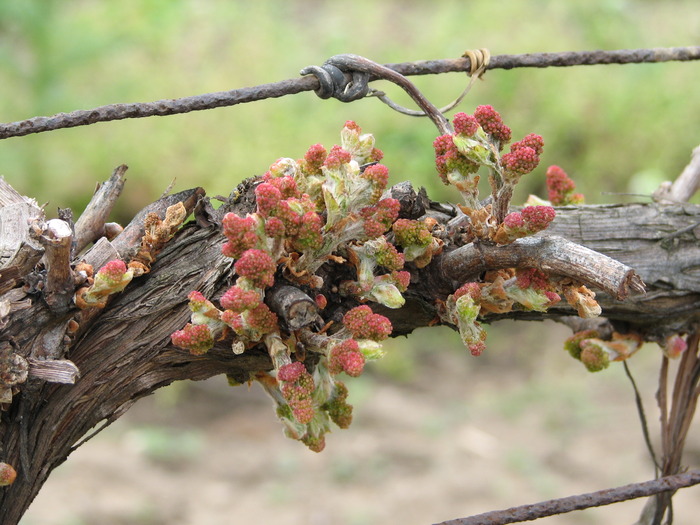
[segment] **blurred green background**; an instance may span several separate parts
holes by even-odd
[[[467,356],[456,334],[446,329],[422,330],[407,339],[388,342],[389,354],[361,378],[349,384],[357,420],[349,430],[329,436],[327,450],[317,456],[282,436],[270,405],[257,389],[227,389],[223,377],[196,384],[176,384],[141,402],[120,421],[78,452],[53,475],[26,520],[26,524],[212,523],[233,515],[248,523],[333,524],[421,523],[645,479],[653,475],[643,448],[629,388],[619,366],[594,377],[559,349],[567,330],[549,323],[502,323],[490,329],[487,352],[478,360]],[[172,0],[114,1],[0,0],[0,121],[7,122],[119,102],[142,102],[232,89],[297,77],[299,69],[339,53],[358,53],[381,63],[457,57],[466,49],[486,47],[494,54],[682,46],[700,44],[700,12],[696,0],[642,1],[607,0],[529,1],[277,1]],[[400,115],[373,99],[344,104],[307,93],[233,107],[167,117],[118,121],[0,141],[0,171],[18,191],[47,204],[50,215],[59,207],[72,207],[77,217],[99,182],[121,163],[128,164],[127,183],[113,219],[125,222],[176,179],[175,191],[202,185],[209,195],[226,194],[245,177],[263,173],[278,156],[300,157],[311,143],[335,144],[344,121],[351,118],[376,136],[394,183],[409,179],[439,200],[456,200],[457,194],[440,183],[434,171],[432,142],[437,132],[429,121]],[[457,109],[470,112],[479,104],[493,104],[518,138],[532,131],[543,135],[546,144],[541,167],[522,181],[514,202],[533,192],[544,196],[544,170],[550,163],[564,166],[591,204],[648,200],[605,192],[648,193],[680,173],[700,139],[700,62],[490,71]],[[465,74],[411,78],[438,107],[452,101],[467,83]],[[550,524],[633,522],[641,504],[621,515],[610,509],[544,520]],[[641,384],[652,407],[659,349],[651,348],[638,357]],[[374,83],[404,105],[412,105],[400,90],[385,83]],[[685,502],[678,510],[694,517],[700,509]],[[700,458],[700,438],[694,437],[695,455]],[[306,501],[309,492],[316,494],[314,509]]]
[[[34,0],[0,1],[0,120],[7,122],[117,102],[150,101],[243,87],[295,77],[303,66],[321,63],[332,54],[353,52],[383,63],[459,56],[467,48],[488,47],[493,54],[694,45],[700,37],[700,14],[694,1],[459,1],[368,1],[328,2],[177,0],[117,2]],[[128,164],[128,181],[118,214],[122,221],[159,196],[174,177],[178,189],[201,185],[212,195],[225,194],[243,178],[263,172],[279,156],[299,157],[313,143],[335,144],[344,120],[353,119],[376,136],[394,182],[409,179],[428,188],[437,199],[457,197],[436,180],[431,143],[437,132],[429,121],[399,115],[373,99],[344,104],[305,93],[228,108],[167,117],[119,121],[0,141],[0,171],[20,192],[49,203],[48,212],[67,206],[79,212],[90,197],[96,181],[105,180],[117,164]],[[477,104],[493,104],[513,129],[515,138],[537,131],[547,142],[541,168],[525,180],[515,200],[543,189],[543,170],[549,164],[561,164],[575,179],[592,203],[624,200],[601,192],[651,192],[662,180],[675,178],[700,140],[700,97],[693,96],[699,65],[691,63],[491,71],[473,89],[459,109],[471,112]],[[466,84],[465,74],[412,78],[439,107],[454,98]],[[374,83],[407,105],[411,105],[403,93],[386,83]]]

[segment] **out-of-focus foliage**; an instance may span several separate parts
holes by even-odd
[[[295,77],[304,65],[319,64],[332,54],[354,52],[384,63],[458,56],[467,48],[488,47],[493,54],[692,45],[697,43],[700,27],[696,3],[689,0],[663,2],[618,0],[422,2],[356,0],[352,2],[220,1],[72,2],[27,0],[0,3],[0,121],[11,121],[116,102],[148,101],[230,89]],[[428,188],[435,198],[457,200],[457,196],[440,184],[433,167],[432,141],[437,132],[428,121],[397,114],[373,99],[345,104],[306,93],[285,98],[177,116],[121,121],[0,141],[0,172],[23,193],[51,203],[47,210],[68,206],[80,211],[92,192],[95,182],[106,179],[118,163],[130,165],[120,211],[122,220],[158,196],[174,177],[177,190],[201,184],[210,195],[225,194],[243,178],[263,172],[279,156],[299,157],[311,143],[333,141],[346,118],[354,120],[377,137],[391,171],[391,183],[409,179]],[[700,142],[700,97],[693,96],[699,63],[671,63],[665,64],[490,71],[458,108],[470,113],[477,104],[493,104],[513,129],[515,139],[531,131],[543,135],[546,145],[541,167],[528,177],[514,202],[524,199],[528,191],[543,194],[545,166],[558,163],[570,173],[590,203],[618,201],[625,198],[600,194],[611,191],[651,192],[661,180],[674,178],[687,162],[691,149]],[[454,98],[467,81],[462,73],[414,78],[421,89],[439,106]],[[376,84],[407,106],[411,102],[392,85]]]

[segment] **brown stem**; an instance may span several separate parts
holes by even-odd
[[[694,416],[700,390],[700,373],[700,360],[698,354],[698,344],[700,340],[700,332],[695,332],[688,337],[688,347],[681,358],[676,374],[673,391],[670,414],[668,413],[666,393],[667,386],[668,358],[663,358],[659,389],[659,404],[661,411],[663,458],[662,463],[662,475],[673,475],[680,471],[685,442],[690,425]],[[660,525],[665,515],[670,508],[673,491],[656,496],[654,517],[652,521],[653,525]]]
[[[298,330],[315,322],[318,317],[318,309],[314,300],[301,290],[295,287],[288,285],[277,286],[266,292],[266,301],[273,312],[283,319],[286,325],[289,330]]]
[[[700,483],[700,470],[694,470],[684,474],[679,474],[645,482],[630,484],[625,486],[536,503],[503,510],[489,512],[469,517],[445,521],[435,525],[502,525],[532,520],[588,508],[607,505],[619,502],[671,491],[675,491],[681,488],[695,485]]]
[[[75,224],[75,253],[79,253],[90,243],[105,235],[105,223],[117,199],[121,193],[125,182],[124,175],[127,169],[127,165],[119,165],[113,172],[110,178],[99,186],[92,198]]]
[[[575,280],[602,290],[619,300],[626,298],[631,291],[644,292],[644,286],[640,277],[629,267],[609,257],[557,236],[531,237],[519,239],[510,244],[502,246],[483,243],[471,243],[444,254],[437,263],[444,278],[459,284],[469,281],[488,269],[517,268],[534,267],[553,274],[570,277]]]
[[[342,54],[330,58],[326,63],[351,71],[358,71],[370,74],[377,78],[388,80],[398,85],[407,92],[410,96],[433,122],[436,126],[441,134],[448,134],[452,132],[451,125],[444,115],[419,91],[415,85],[408,80],[405,76],[390,68],[379,64],[361,56],[350,54]]]
[[[43,294],[47,304],[53,313],[62,314],[67,311],[72,300],[75,288],[75,279],[70,265],[73,234],[71,228],[65,221],[57,219],[47,221],[45,230],[38,240],[45,246],[45,253],[44,257],[47,271]]]

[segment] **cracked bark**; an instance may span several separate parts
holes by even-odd
[[[0,491],[0,523],[16,524],[51,472],[92,435],[91,428],[103,429],[121,416],[135,401],[174,381],[183,379],[198,380],[224,373],[243,383],[255,372],[272,368],[266,350],[255,347],[238,356],[232,353],[229,341],[222,341],[205,356],[194,356],[170,345],[170,333],[183,327],[189,317],[186,295],[193,289],[216,301],[232,283],[232,261],[220,254],[224,239],[217,226],[225,212],[234,210],[241,215],[253,210],[252,185],[247,181],[234,192],[235,198],[215,211],[198,188],[159,200],[140,213],[111,244],[103,238],[82,257],[97,268],[116,255],[132,253],[140,241],[145,212],[164,209],[178,200],[186,201],[188,210],[195,210],[195,220],[185,225],[160,253],[150,273],[135,280],[104,309],[53,314],[39,295],[25,296],[14,287],[14,305],[24,300],[23,308],[14,308],[2,321],[6,324],[1,338],[13,340],[26,359],[69,359],[81,372],[74,385],[54,384],[30,378],[0,421],[0,441],[4,461],[13,464],[20,474],[14,484]],[[598,295],[604,314],[619,331],[637,330],[650,339],[662,337],[670,331],[686,330],[700,321],[700,227],[700,206],[684,205],[635,204],[624,206],[559,207],[557,219],[545,233],[609,256],[619,270],[624,264],[634,269],[647,285],[647,294],[630,293],[626,300],[619,300],[621,283],[630,283],[626,272],[616,277],[597,275],[584,265],[599,258],[575,260],[590,283],[599,283],[605,291]],[[436,322],[435,299],[444,299],[464,277],[486,270],[498,257],[530,266],[532,259],[516,261],[519,247],[487,247],[492,257],[475,265],[469,254],[470,247],[448,244],[443,256],[423,269],[411,268],[412,278],[405,306],[398,310],[381,310],[393,323],[395,337]],[[328,306],[322,313],[324,322],[336,318],[355,303],[333,293],[333,281],[347,276],[347,269],[339,264],[323,267],[325,285],[319,292],[329,297]],[[529,320],[576,315],[569,306],[558,306],[547,313],[521,312],[486,318],[489,323],[506,317]],[[426,197],[404,192],[402,212],[413,216],[428,204]],[[452,206],[432,203],[430,214],[449,221]],[[301,306],[304,320],[313,316],[306,298],[290,303]],[[530,242],[530,253],[536,255],[538,243],[552,243],[542,236]],[[72,317],[81,324],[76,333],[66,335],[66,329]],[[15,282],[22,284],[29,278],[24,273]],[[466,264],[468,273],[459,269]],[[549,257],[540,261],[551,264]]]

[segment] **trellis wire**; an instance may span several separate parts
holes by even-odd
[[[87,110],[78,110],[68,113],[60,113],[49,117],[39,116],[16,122],[0,124],[0,139],[93,124],[99,122],[154,116],[164,116],[229,106],[316,90],[320,87],[317,77],[307,76],[272,83],[220,92],[142,103],[121,103],[102,106]],[[498,69],[559,67],[583,65],[646,63],[700,60],[700,46],[626,50],[565,52],[557,53],[540,53],[492,56],[487,70]],[[452,72],[466,72],[472,70],[469,57],[387,64],[387,67],[405,76],[436,74]],[[378,80],[373,75],[369,80]]]

